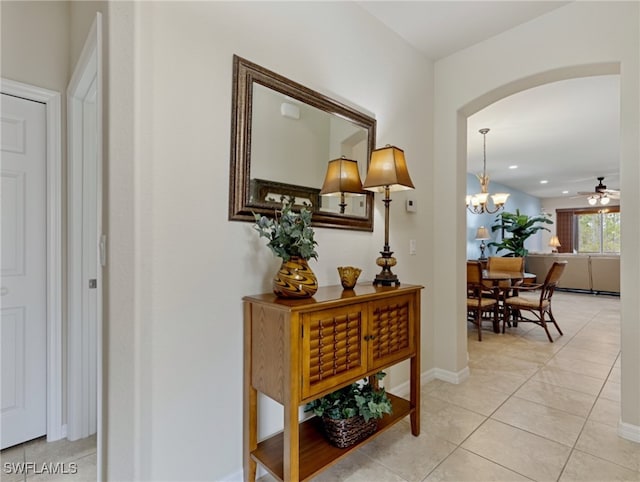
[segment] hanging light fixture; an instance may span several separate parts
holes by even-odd
[[[589,197],[588,200],[588,204],[592,206],[598,204],[598,201],[601,205],[605,205],[609,204],[610,200],[610,199],[606,193],[604,194],[597,194]]]
[[[509,193],[498,193],[491,195],[488,190],[489,182],[489,177],[486,173],[486,135],[490,129],[488,128],[483,128],[478,131],[483,135],[484,148],[483,151],[483,170],[482,175],[477,175],[481,188],[481,192],[471,195],[466,195],[466,207],[471,213],[478,214],[488,213],[493,214],[504,208],[504,205],[509,197]],[[489,208],[489,195],[490,196],[495,208]]]

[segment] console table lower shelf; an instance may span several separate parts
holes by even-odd
[[[378,428],[372,435],[347,448],[339,448],[330,444],[324,436],[318,417],[311,418],[299,424],[299,473],[301,481],[309,479],[374,438],[407,416],[415,412],[415,408],[411,408],[409,401],[392,394],[387,393],[392,403],[393,413],[385,416],[378,420]],[[273,476],[280,480],[284,480],[283,455],[283,432],[279,432],[273,436],[259,443],[257,449],[251,452],[251,457],[266,468]]]

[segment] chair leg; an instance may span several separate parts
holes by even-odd
[[[478,340],[482,342],[482,311],[477,309],[476,314],[476,321],[478,332]]]
[[[550,319],[553,323],[560,335],[563,336],[563,333],[556,321],[554,317],[550,306],[549,307],[549,311],[548,309]]]
[[[505,304],[503,310],[503,321],[502,332],[504,335],[505,331],[506,325],[509,321],[509,318],[511,314],[510,308]]]
[[[493,329],[496,334],[500,333],[499,311],[498,303],[497,302],[494,306],[494,310]]]
[[[545,319],[545,311],[541,311],[540,316],[540,320],[541,324],[545,331],[550,342],[553,343],[553,340],[547,327],[547,323]]]

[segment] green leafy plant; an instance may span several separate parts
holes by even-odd
[[[317,416],[340,420],[360,415],[367,421],[373,418],[380,418],[385,414],[392,413],[392,406],[384,388],[378,388],[376,391],[366,378],[363,384],[354,383],[335,391],[309,403],[305,407],[306,412],[312,412]],[[379,381],[387,374],[379,372],[375,376]]]
[[[553,224],[549,213],[545,213],[537,216],[530,216],[523,214],[517,208],[516,213],[504,212],[497,215],[494,223],[491,227],[492,231],[503,230],[503,239],[499,242],[492,241],[487,245],[497,247],[496,254],[502,250],[507,250],[513,256],[523,257],[527,255],[528,251],[524,245],[525,241],[531,236],[540,230],[551,231],[541,224]],[[507,232],[509,236],[506,236]]]
[[[298,214],[292,210],[293,200],[283,199],[283,205],[281,211],[276,211],[274,218],[259,215],[254,213],[255,221],[254,228],[260,236],[269,239],[267,245],[275,255],[287,261],[292,257],[299,257],[307,260],[311,258],[317,259],[318,254],[315,249],[317,243],[314,239],[314,231],[311,226],[312,212],[303,207]]]

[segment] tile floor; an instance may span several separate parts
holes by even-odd
[[[555,316],[564,332],[562,337],[550,326],[555,342],[549,343],[542,328],[530,323],[522,323],[503,334],[493,334],[490,322],[483,333],[483,341],[478,343],[476,328],[469,323],[468,343],[470,378],[457,385],[435,380],[422,387],[421,436],[413,437],[405,419],[314,479],[316,481],[406,481],[413,482],[457,481],[640,481],[640,445],[618,437],[616,431],[620,413],[619,298],[557,292],[553,300]],[[261,481],[272,481],[267,474]]]
[[[97,477],[96,446],[96,435],[72,442],[65,440],[47,443],[45,437],[34,440],[0,451],[0,482],[15,482],[22,481],[35,482],[52,481],[95,482]],[[26,464],[20,469],[18,464]]]

